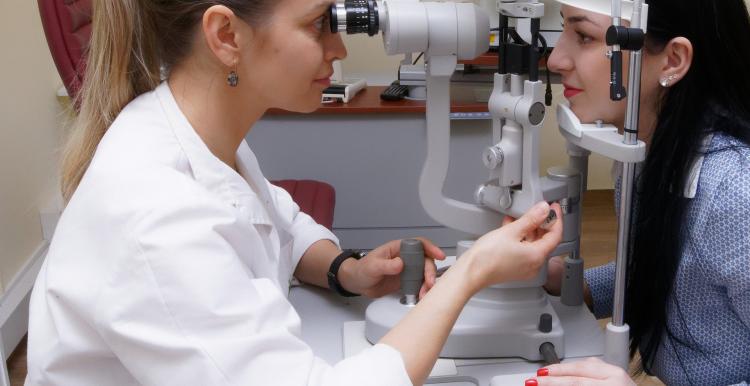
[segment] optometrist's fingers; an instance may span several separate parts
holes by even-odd
[[[433,259],[429,258],[425,258],[424,281],[419,293],[419,299],[423,298],[426,294],[435,284],[436,279],[437,275],[437,271],[436,266]]]

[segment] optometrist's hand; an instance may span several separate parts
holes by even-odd
[[[562,364],[551,365],[537,372],[538,375],[535,379],[538,386],[561,386],[565,385],[588,386],[632,386],[636,385],[624,370],[619,367],[606,363],[597,358],[589,358],[585,360]],[[527,381],[527,385],[534,383]]]
[[[390,346],[401,352],[405,367],[413,384],[423,384],[434,365],[435,361],[463,307],[475,293],[491,284],[533,278],[547,261],[547,257],[559,243],[562,235],[562,221],[556,221],[549,226],[545,221],[549,217],[551,207],[559,217],[561,208],[556,203],[550,207],[546,202],[541,202],[530,209],[520,218],[482,236],[442,275],[435,285],[379,342]]]
[[[359,260],[350,267],[350,274],[342,285],[351,292],[358,293],[371,298],[380,297],[400,290],[400,274],[405,266],[399,256],[401,240],[393,240],[369,252],[366,256]],[[420,291],[419,297],[422,298],[432,287],[435,283],[436,277],[436,268],[434,260],[442,260],[446,258],[442,250],[426,239],[417,237],[422,242],[425,254],[424,282]]]
[[[559,244],[562,234],[562,221],[555,221],[547,230],[540,228],[549,214],[550,210],[554,211],[558,219],[562,217],[559,204],[548,205],[545,201],[533,206],[526,214],[516,220],[506,219],[503,226],[486,234],[476,241],[464,256],[468,257],[470,261],[471,280],[478,286],[477,290],[497,283],[530,279],[537,275],[542,265],[546,263],[548,254]]]

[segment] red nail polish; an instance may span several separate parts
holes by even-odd
[[[546,368],[541,368],[537,370],[537,376],[548,376],[549,374],[549,370]]]
[[[525,382],[525,386],[538,386],[538,383],[536,379],[527,379]]]

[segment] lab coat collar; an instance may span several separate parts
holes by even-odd
[[[182,148],[186,156],[194,177],[199,183],[219,196],[230,205],[239,208],[254,223],[273,225],[288,230],[291,226],[277,211],[275,198],[262,174],[256,158],[246,142],[242,141],[236,153],[236,162],[239,174],[214,155],[196,132],[180,109],[166,81],[155,90],[157,96],[178,142]]]

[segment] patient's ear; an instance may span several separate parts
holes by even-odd
[[[659,82],[663,87],[669,87],[675,84],[685,77],[691,66],[693,58],[693,48],[692,44],[687,38],[681,37],[676,37],[669,41],[665,46],[661,53],[657,55],[660,59]]]

